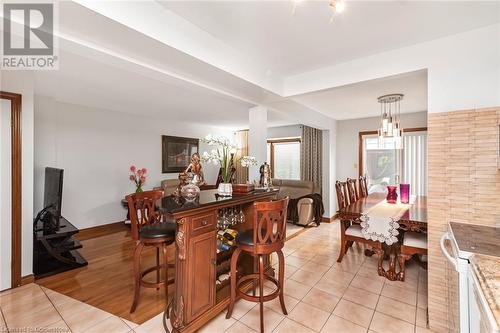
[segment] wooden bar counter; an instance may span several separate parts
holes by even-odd
[[[229,303],[229,279],[221,284],[216,282],[219,275],[229,272],[228,262],[235,247],[217,254],[217,218],[219,210],[232,207],[241,207],[245,217],[245,222],[230,227],[239,232],[253,228],[253,203],[257,201],[271,201],[275,196],[278,190],[255,191],[244,194],[235,194],[231,197],[219,197],[216,190],[206,190],[201,192],[196,201],[192,203],[171,196],[162,198],[159,204],[161,212],[176,221],[176,242],[174,296],[170,309],[170,320],[175,332],[194,332],[225,309]],[[253,271],[253,258],[249,256],[241,256],[238,270],[247,273]]]

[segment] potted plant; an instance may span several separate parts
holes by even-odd
[[[218,191],[219,194],[225,196],[231,196],[232,192],[231,175],[234,164],[239,162],[241,166],[246,167],[253,165],[257,165],[257,162],[255,158],[251,156],[243,156],[237,161],[234,160],[234,156],[237,150],[236,145],[232,144],[228,138],[220,136],[221,137],[216,137],[209,134],[203,139],[200,141],[207,143],[209,146],[213,146],[217,147],[208,152],[205,151],[202,155],[202,161],[216,165],[220,165],[221,171],[221,175],[223,182],[219,184]]]
[[[136,191],[134,192],[138,193],[143,191],[142,187],[145,182],[146,182],[146,178],[145,173],[146,175],[147,170],[146,168],[138,169],[133,165],[129,167],[131,168],[130,169],[131,175],[130,173],[129,179],[134,182],[136,187]]]

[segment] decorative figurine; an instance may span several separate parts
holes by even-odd
[[[259,186],[262,188],[269,188],[271,185],[271,172],[270,165],[265,162],[264,163],[264,164],[260,166],[259,173],[260,171],[260,179]]]
[[[191,162],[188,166],[183,172],[179,173],[178,180],[179,178],[179,184],[174,192],[175,196],[182,196],[189,200],[194,200],[200,191],[199,186],[205,184],[204,176],[201,163],[200,162],[201,159],[199,153],[194,153],[191,158]]]
[[[191,158],[191,162],[188,166],[184,172],[185,173],[192,173],[193,175],[192,183],[193,183],[198,186],[206,184],[205,183],[204,176],[201,163],[200,162],[201,159],[199,154],[198,153],[194,153]]]

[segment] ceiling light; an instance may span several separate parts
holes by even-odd
[[[384,148],[386,139],[392,140],[396,149],[402,149],[402,137],[403,133],[400,121],[400,103],[403,98],[404,94],[391,94],[378,97],[378,102],[380,103],[381,115],[380,127],[378,131],[379,143],[379,148]]]
[[[331,6],[335,14],[336,13],[340,13],[344,11],[345,7],[345,1],[343,0],[331,0],[329,5]]]

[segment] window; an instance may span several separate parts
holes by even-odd
[[[386,185],[400,182],[405,183],[409,183],[412,195],[427,195],[427,132],[425,128],[409,130],[403,134],[403,147],[400,151],[395,149],[395,142],[391,140],[385,140],[383,147],[379,147],[377,134],[370,132],[360,132],[360,143],[362,143],[360,154],[360,168],[361,174],[367,175],[370,193],[385,190]]]
[[[271,167],[271,173],[273,178],[284,179],[293,179],[300,180],[300,138],[291,138],[293,139],[268,140],[267,147],[267,154],[268,162]]]

